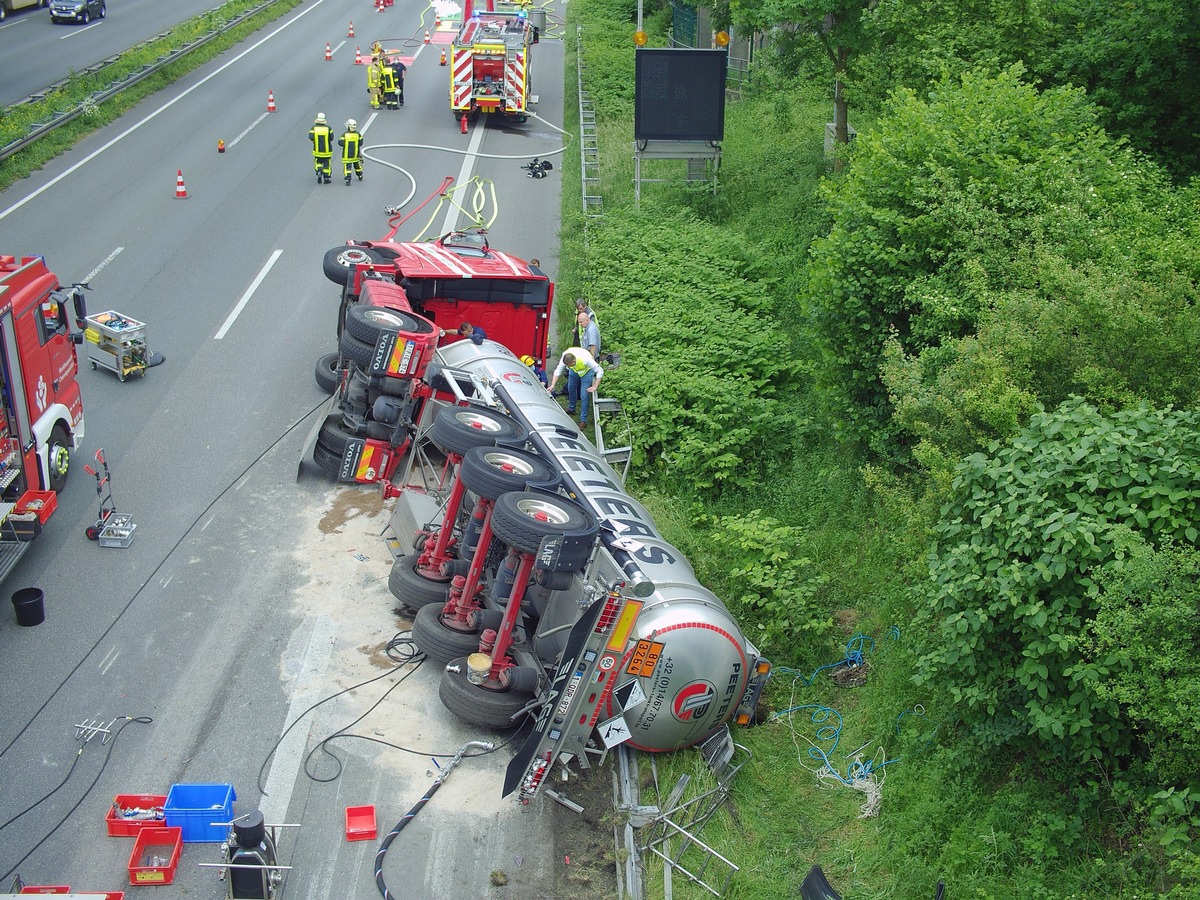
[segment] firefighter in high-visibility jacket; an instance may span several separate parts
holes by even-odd
[[[384,64],[382,58],[382,47],[377,41],[372,48],[372,57],[367,66],[367,83],[371,109],[378,109],[380,105],[382,68]]]
[[[342,149],[342,156],[345,182],[349,187],[353,173],[361,181],[363,177],[363,168],[361,152],[361,135],[357,130],[357,122],[353,119],[348,119],[345,124],[345,133],[337,140]]]
[[[333,144],[332,131],[328,124],[324,113],[318,113],[313,125],[308,134],[313,146],[313,154],[317,180],[318,184],[325,183],[331,183],[331,165],[333,150]]]
[[[395,71],[392,66],[387,60],[380,58],[378,62],[380,69],[380,87],[384,103],[387,109],[399,109],[399,86]]]

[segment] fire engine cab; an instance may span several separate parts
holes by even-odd
[[[316,425],[307,445],[306,460],[337,480],[364,483],[387,482],[409,446],[421,406],[435,391],[423,378],[439,346],[472,339],[459,330],[466,323],[513,353],[546,359],[554,285],[542,270],[517,257],[491,248],[482,230],[452,232],[434,241],[398,242],[390,235],[381,241],[353,242],[326,252],[323,262],[324,275],[343,289],[337,319],[338,351],[319,358],[314,375],[319,385],[333,394],[324,419]]]
[[[71,451],[77,449],[85,433],[75,345],[81,334],[72,331],[67,305],[72,305],[77,326],[87,316],[80,284],[64,289],[41,257],[0,256],[0,580],[7,576],[55,509],[57,493],[66,485]]]
[[[467,17],[451,45],[450,78],[450,106],[455,119],[476,112],[502,115],[523,123],[537,103],[537,95],[531,93],[531,47],[540,41],[540,28],[531,21],[525,8],[515,5],[489,3],[486,11],[477,10]]]

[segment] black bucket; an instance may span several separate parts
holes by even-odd
[[[12,594],[12,601],[15,608],[18,625],[28,627],[35,626],[42,623],[45,619],[44,600],[44,594],[42,590],[34,587],[21,588]]]

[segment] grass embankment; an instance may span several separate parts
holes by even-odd
[[[736,610],[751,637],[776,663],[763,725],[734,733],[753,757],[736,778],[730,801],[699,836],[740,868],[725,896],[750,900],[796,896],[810,866],[819,865],[843,897],[929,900],[942,879],[950,897],[1132,897],[1154,882],[1152,850],[1132,851],[1125,845],[1126,828],[1115,809],[1080,809],[1070,795],[1071,773],[1038,771],[1018,760],[991,760],[953,730],[954,708],[948,696],[914,687],[913,612],[906,586],[927,575],[930,516],[839,442],[805,375],[820,363],[806,343],[799,297],[807,280],[808,245],[827,227],[818,184],[831,171],[821,147],[831,105],[823,87],[790,84],[761,89],[728,106],[718,191],[707,184],[646,184],[637,210],[633,190],[632,44],[617,46],[626,23],[614,2],[592,0],[570,9],[569,35],[582,23],[587,88],[596,105],[604,218],[586,221],[581,213],[579,164],[564,160],[560,297],[587,296],[602,324],[606,350],[622,350],[625,361],[605,379],[606,393],[623,400],[643,445],[630,488],[651,510],[666,538],[687,553],[699,576]],[[713,418],[709,441],[735,440],[737,400],[722,393],[732,381],[745,396],[740,414],[769,436],[725,448],[734,464],[713,483],[696,490],[687,457],[706,451],[700,442],[681,452],[678,444],[698,434],[703,413]],[[740,375],[728,358],[748,353],[778,354],[785,360],[787,392]],[[686,772],[703,788],[713,784],[697,754],[680,753],[655,760],[664,796]],[[711,409],[679,385],[718,367],[723,378],[710,386]],[[576,131],[573,39],[568,45],[567,131]],[[686,163],[674,160],[645,167],[644,177],[682,179]],[[675,898],[712,896],[675,873]],[[661,866],[650,866],[648,897],[663,895]],[[727,869],[713,858],[704,879],[719,886]],[[665,22],[649,22],[653,46],[664,46]],[[753,280],[753,290],[726,304],[738,281]],[[729,256],[726,273],[712,266],[714,246]],[[695,871],[705,862],[695,849],[683,861]],[[644,803],[656,799],[643,767]],[[840,666],[849,656],[862,661],[853,673]],[[860,132],[871,124],[861,113],[855,123]],[[651,394],[669,397],[655,408]],[[715,291],[696,280],[721,282]]]

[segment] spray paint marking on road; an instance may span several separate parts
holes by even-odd
[[[249,126],[244,130],[227,145],[228,149],[234,146],[244,137],[248,134],[269,115],[269,112],[264,112]]]
[[[120,655],[120,650],[115,646],[109,650],[109,651],[101,661],[99,665],[99,671],[101,675],[106,674],[109,669]]]
[[[276,249],[273,254],[243,295],[234,309],[227,318],[219,331],[215,335],[214,340],[222,340],[248,302],[254,292],[258,288],[282,253],[283,249]]]
[[[126,248],[118,247],[82,280],[85,283],[89,283],[96,276]]]

